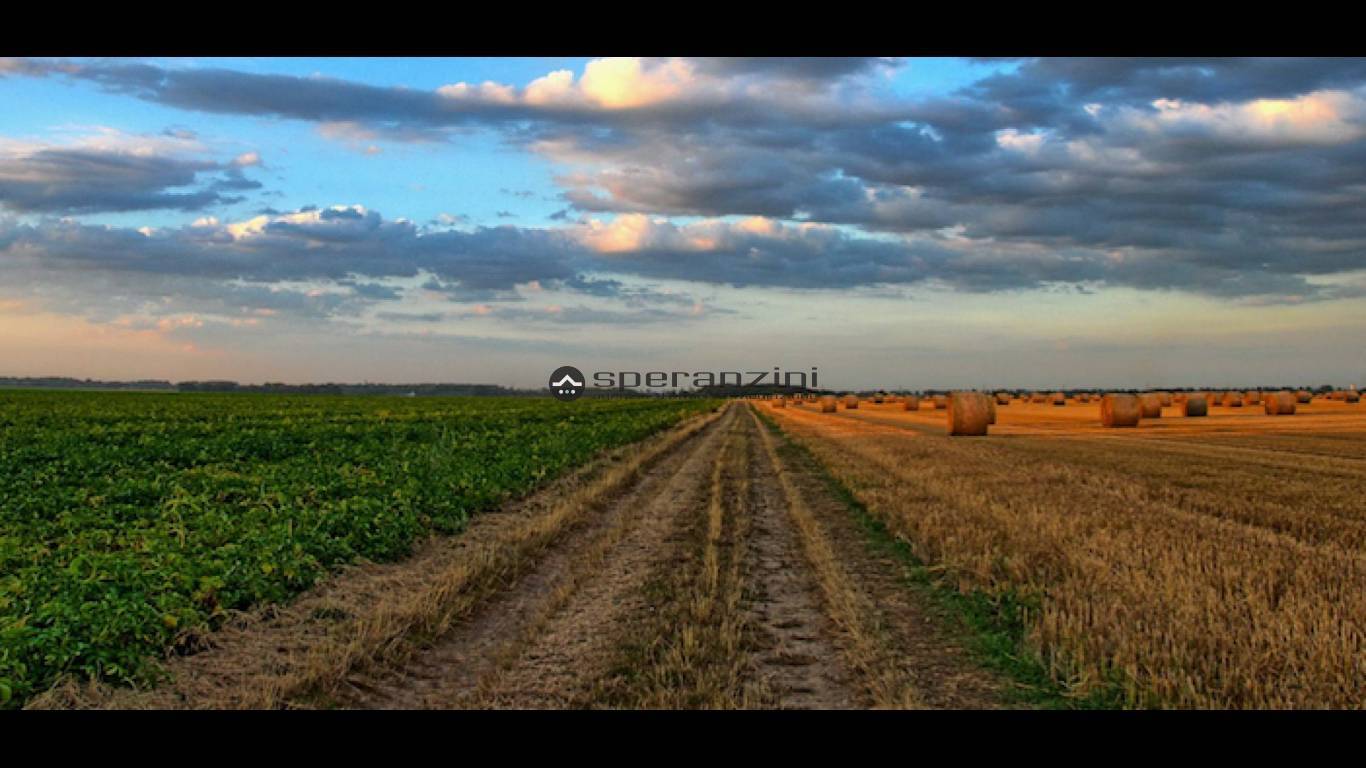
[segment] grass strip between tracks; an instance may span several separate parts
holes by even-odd
[[[1047,668],[1027,646],[1025,639],[1025,618],[1030,607],[1011,591],[994,597],[980,591],[962,592],[913,553],[910,543],[894,535],[881,520],[877,519],[847,486],[835,476],[803,445],[789,438],[772,418],[756,409],[756,413],[766,428],[780,439],[779,451],[815,468],[817,475],[846,506],[865,534],[865,541],[870,550],[892,556],[902,567],[901,579],[905,586],[923,596],[979,664],[1006,677],[1014,684],[1009,694],[1014,703],[1032,707],[1062,709],[1106,709],[1122,707],[1123,695],[1119,688],[1102,687],[1086,697],[1072,696],[1049,676]]]

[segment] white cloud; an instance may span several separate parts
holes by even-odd
[[[1125,110],[1120,119],[1122,124],[1157,133],[1202,133],[1223,141],[1245,144],[1275,144],[1330,145],[1354,141],[1366,136],[1366,103],[1359,94],[1345,91],[1317,91],[1288,99],[1258,99],[1237,103],[1206,104],[1166,98],[1153,100],[1151,111]]]
[[[999,130],[996,134],[996,142],[1000,147],[1029,156],[1037,155],[1045,140],[1045,135],[1041,133],[1022,133],[1015,128]]]

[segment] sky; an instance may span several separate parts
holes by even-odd
[[[0,376],[311,382],[475,382],[539,388],[561,364],[592,371],[810,370],[829,388],[1366,386],[1366,59],[1179,59],[611,58],[570,59],[0,59]]]

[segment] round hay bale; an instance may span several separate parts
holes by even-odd
[[[859,405],[859,400],[857,396],[853,395],[849,395],[844,398],[844,402],[846,410],[858,409]]]
[[[833,396],[826,396],[821,399],[821,413],[833,413],[837,411],[837,399]]]
[[[880,396],[874,396],[873,401],[874,404],[884,404],[884,397],[879,395]]]
[[[943,395],[937,395],[933,397],[934,410],[943,410],[947,409],[948,403],[948,398]]]
[[[1262,403],[1262,393],[1259,391],[1250,391],[1245,394],[1244,401],[1246,405],[1257,405]]]
[[[1203,394],[1194,394],[1186,397],[1181,405],[1184,417],[1205,417],[1208,413],[1208,402],[1206,398]]]
[[[1224,407],[1239,408],[1243,407],[1243,399],[1241,393],[1233,392],[1227,392],[1223,395],[1222,404]]]
[[[1050,397],[1051,404],[1054,406],[1065,406],[1066,402],[1066,397],[1064,393],[1060,392],[1055,392]]]
[[[1142,418],[1142,407],[1137,396],[1129,394],[1107,394],[1101,398],[1101,419],[1103,426],[1113,428],[1137,426]]]
[[[1139,396],[1142,418],[1160,418],[1162,414],[1162,402],[1160,396],[1156,393],[1145,393]]]
[[[1343,393],[1343,402],[1350,404],[1355,404],[1359,403],[1360,397],[1358,392],[1354,390],[1351,390]]]
[[[1297,399],[1294,394],[1288,391],[1282,391],[1274,393],[1268,393],[1264,399],[1264,407],[1266,415],[1293,415],[1296,411]]]
[[[1090,399],[1090,395],[1087,393],[1081,393],[1077,395],[1077,401],[1084,404],[1089,403]]]
[[[786,408],[786,402],[785,398],[779,397],[774,399],[771,404],[773,408]]]
[[[985,395],[975,392],[954,392],[947,398],[946,413],[947,431],[950,436],[983,436],[987,434],[990,420],[990,401]]]
[[[1008,406],[1011,400],[1009,393],[999,392],[995,394],[996,403],[999,405]]]
[[[907,396],[902,399],[902,406],[904,411],[918,411],[920,408],[920,399],[916,396]]]
[[[1301,390],[1296,392],[1296,399],[1298,404],[1309,404],[1312,400],[1312,393],[1306,390]]]
[[[1031,403],[1044,403],[1046,399],[1045,395],[1041,393],[1035,392],[1030,395],[1029,399]]]
[[[1170,407],[1173,403],[1173,398],[1171,392],[1158,392],[1156,393],[1161,403],[1162,407]]]

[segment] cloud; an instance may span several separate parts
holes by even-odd
[[[15,285],[85,287],[87,295],[69,303],[156,300],[193,282],[192,296],[214,295],[219,304],[278,308],[318,317],[352,314],[371,304],[399,301],[403,294],[392,281],[408,281],[449,302],[523,302],[528,291],[557,290],[611,301],[639,310],[696,304],[695,297],[660,293],[641,286],[643,280],[679,280],[702,285],[810,290],[855,289],[923,285],[973,292],[1106,285],[1295,301],[1342,297],[1344,288],[1309,281],[1305,275],[1327,275],[1361,266],[1357,251],[1314,241],[1299,244],[1313,259],[1287,259],[1263,245],[1244,243],[1236,258],[1217,230],[1204,249],[1190,251],[1180,239],[1151,236],[1145,246],[1088,247],[1068,244],[1070,223],[1065,219],[988,220],[985,226],[1022,235],[985,242],[961,227],[933,232],[870,236],[854,228],[813,222],[795,223],[764,217],[699,219],[681,225],[665,217],[625,214],[608,219],[589,218],[563,228],[478,227],[467,230],[422,227],[357,205],[305,209],[226,222],[204,216],[183,227],[130,229],[59,220],[24,223],[0,220],[0,260]],[[117,298],[105,296],[112,280],[121,286]],[[1118,227],[1101,213],[1098,228]]]
[[[176,133],[155,137],[131,136],[105,130],[66,145],[0,141],[0,205],[14,212],[68,214],[166,209],[194,212],[242,199],[229,193],[259,189],[262,184],[246,177],[242,169],[261,165],[259,154],[250,151],[224,163],[204,158],[192,134]]]
[[[413,313],[409,312],[386,312],[375,313],[378,319],[399,323],[438,323],[448,318],[448,313],[440,312]]]
[[[1366,61],[1351,59],[1027,59],[949,95],[906,101],[881,86],[899,62],[874,59],[595,59],[578,72],[553,72],[525,84],[455,83],[429,92],[336,80],[128,63],[10,62],[0,69],[10,76],[73,78],[142,99],[192,110],[313,120],[325,136],[362,145],[372,139],[440,141],[477,126],[554,162],[566,209],[553,215],[557,229],[505,227],[433,231],[355,207],[265,215],[248,221],[133,238],[128,232],[66,232],[67,243],[42,241],[47,250],[73,252],[82,239],[118,239],[144,268],[186,263],[213,274],[247,275],[256,280],[430,275],[431,290],[462,301],[508,301],[526,281],[567,285],[588,272],[803,290],[926,284],[967,291],[1113,286],[1186,291],[1227,298],[1297,301],[1345,295],[1324,279],[1366,267],[1366,94]],[[158,183],[172,172],[149,168],[124,185],[132,198],[189,194]],[[178,170],[206,176],[199,195],[221,195],[247,180],[228,169]],[[11,208],[39,205],[34,189],[9,190]],[[53,209],[85,204],[68,198]],[[117,254],[104,265],[132,260]]]
[[[728,77],[748,75],[762,75],[791,80],[810,80],[822,82],[863,73],[876,68],[893,66],[897,63],[895,59],[883,57],[713,57],[696,60],[699,71],[720,77]]]
[[[333,78],[259,74],[212,68],[175,69],[140,63],[12,60],[0,72],[31,77],[62,77],[91,82],[107,90],[174,107],[217,113],[283,117],[317,122],[325,134],[344,140],[384,134],[399,140],[426,140],[440,136],[439,129],[476,125],[509,127],[527,121],[558,121],[575,124],[605,119],[636,123],[680,120],[752,120],[768,111],[822,113],[833,123],[862,117],[829,112],[837,95],[866,69],[842,64],[823,67],[757,63],[749,66],[753,77],[738,77],[710,63],[687,59],[608,58],[589,61],[580,77],[567,70],[550,73],[521,87],[491,82],[449,84],[431,91],[367,85]]]

